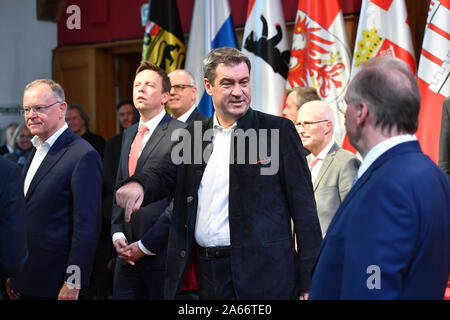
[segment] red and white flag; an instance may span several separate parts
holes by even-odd
[[[289,68],[288,81],[286,87],[290,89],[296,87],[308,86],[315,87],[320,97],[333,107],[335,115],[335,124],[334,137],[337,143],[341,145],[345,135],[344,119],[343,114],[339,112],[339,102],[343,99],[350,76],[351,57],[341,8],[338,0],[323,1],[319,0],[299,0],[294,30]]]
[[[416,68],[413,45],[412,43],[406,8],[404,0],[363,0],[361,8],[360,16],[355,44],[352,67],[352,77],[359,71],[363,63],[377,56],[389,55],[401,59],[409,65],[413,73],[416,74]]]
[[[418,80],[422,99],[417,136],[420,142],[422,150],[434,161],[438,162],[439,143],[443,100],[450,95],[450,0],[431,0],[428,15],[418,70]]]
[[[242,52],[248,56],[252,63],[251,74],[252,108],[268,113],[276,115],[280,115],[283,107],[285,92],[285,85],[287,77],[289,60],[289,47],[284,17],[280,0],[250,0],[248,5],[247,18],[243,35]]]

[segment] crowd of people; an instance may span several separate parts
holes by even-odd
[[[36,80],[25,86],[23,102],[24,125],[12,125],[6,129],[6,142],[0,164],[0,178],[7,182],[0,189],[0,211],[5,223],[0,224],[0,277],[4,278],[5,298],[13,300],[58,299],[176,300],[353,299],[443,299],[450,272],[450,178],[422,152],[415,135],[420,107],[420,97],[417,81],[407,66],[398,59],[385,57],[372,59],[350,82],[346,94],[345,126],[350,143],[357,149],[358,156],[341,148],[333,138],[335,122],[333,108],[319,98],[314,88],[297,88],[288,93],[282,118],[251,109],[250,60],[239,50],[225,47],[212,50],[204,59],[204,85],[216,111],[212,117],[203,116],[195,104],[197,90],[192,74],[185,70],[176,70],[168,74],[153,63],[143,61],[137,69],[133,84],[133,99],[118,102],[117,111],[121,132],[107,141],[89,130],[89,118],[81,106],[66,103],[63,88],[52,80]]]

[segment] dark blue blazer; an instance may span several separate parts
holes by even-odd
[[[442,299],[449,276],[450,267],[450,187],[448,178],[421,150],[418,142],[407,142],[397,145],[380,156],[360,178],[347,195],[334,217],[322,244],[313,274],[310,299]]]
[[[81,272],[81,287],[85,289],[88,285],[100,229],[101,212],[102,166],[100,157],[90,144],[73,133],[68,127],[55,142],[42,162],[31,182],[25,198],[25,224],[29,257],[22,271],[12,278],[12,286],[14,290],[26,295],[42,297],[56,298],[65,280],[72,280],[75,274],[71,269],[67,270],[69,266],[74,265],[79,267]],[[24,168],[24,178],[35,152],[34,150]]]
[[[19,271],[24,265],[27,255],[25,237],[23,216],[24,202],[22,176],[21,171],[23,169],[16,164],[4,158],[0,157],[0,247],[0,277],[10,277]]]

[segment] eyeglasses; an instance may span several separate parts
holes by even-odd
[[[318,120],[320,121],[304,122],[297,122],[296,125],[297,130],[299,130],[302,125],[305,129],[310,129],[312,125],[324,122],[328,122],[330,120]]]
[[[46,110],[54,105],[63,102],[61,101],[57,101],[52,104],[48,105],[43,105],[27,106],[23,106],[23,108],[19,108],[19,111],[21,115],[29,115],[32,110],[36,113],[40,114],[44,114]]]
[[[172,88],[176,91],[174,92],[180,92],[184,90],[185,88],[189,87],[193,87],[193,85],[184,84],[180,84],[178,85],[172,85],[171,88]]]

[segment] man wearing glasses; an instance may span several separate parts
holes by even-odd
[[[323,237],[335,213],[350,189],[360,163],[358,159],[350,152],[339,147],[333,138],[334,122],[334,116],[332,108],[325,102],[317,100],[306,103],[299,109],[296,126],[304,147],[311,152],[307,157],[311,174],[318,215]]]
[[[195,105],[197,90],[193,76],[189,71],[185,70],[177,69],[168,74],[171,84],[170,97],[167,104],[174,118],[178,120],[189,124],[190,123],[197,120],[204,120],[208,118],[197,109]]]
[[[102,166],[100,157],[87,141],[80,138],[69,128],[65,121],[67,106],[62,87],[53,81],[44,79],[35,81],[27,85],[24,92],[22,112],[27,126],[34,136],[32,142],[35,148],[24,167],[25,223],[27,243],[29,255],[24,267],[16,276],[7,281],[7,291],[10,299],[60,299],[77,300],[81,289],[85,289],[88,285],[99,234],[101,213]]]

